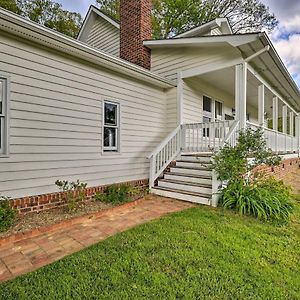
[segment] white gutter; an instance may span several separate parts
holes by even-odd
[[[235,35],[228,35],[195,37],[178,38],[161,40],[152,40],[144,41],[145,46],[151,49],[160,48],[168,46],[169,47],[189,47],[210,46],[219,44],[220,45],[224,44],[228,44],[234,47],[237,47],[249,43],[257,41],[259,36],[256,32],[252,34],[243,34],[237,36]]]
[[[270,46],[269,45],[265,47],[252,55],[245,59],[245,63],[246,61],[247,63],[254,59],[255,58],[270,50]]]
[[[174,82],[153,73],[143,68],[111,55],[105,53],[75,39],[66,36],[53,30],[23,18],[15,14],[3,9],[0,9],[0,26],[1,30],[8,32],[14,35],[20,36],[25,39],[32,40],[37,43],[45,45],[48,47],[56,49],[69,55],[75,55],[93,63],[117,72],[131,76],[137,79],[142,80],[162,88],[168,88],[176,86]]]

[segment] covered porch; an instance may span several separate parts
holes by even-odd
[[[283,154],[299,152],[299,116],[295,108],[299,104],[290,96],[282,97],[276,82],[267,80],[266,76],[260,75],[249,62],[256,59],[256,55],[248,60],[239,61],[235,60],[206,68],[192,69],[184,71],[180,74],[178,91],[179,121],[183,129],[183,152],[202,152],[216,150],[226,143],[235,144],[238,132],[247,127],[255,129],[259,128],[263,130],[268,148],[277,153]],[[194,122],[194,118],[189,116],[188,106],[194,106],[189,96],[192,85],[201,87],[197,90],[192,88],[201,102],[199,112],[199,122]],[[275,71],[268,70],[277,80]],[[265,49],[260,55],[269,50]],[[283,85],[282,88],[288,91]]]

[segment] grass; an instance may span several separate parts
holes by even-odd
[[[277,224],[265,223],[249,217],[242,217],[231,212],[204,207],[198,207],[160,219],[115,236],[107,240],[32,273],[0,285],[0,299],[145,299],[300,299],[300,204],[298,203],[291,223],[285,226]]]

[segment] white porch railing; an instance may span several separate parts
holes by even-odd
[[[188,153],[195,152],[205,152],[219,149],[223,146],[225,142],[229,142],[230,144],[234,145],[236,138],[238,121],[225,121],[223,122],[191,124],[186,124],[179,126],[165,138],[149,156],[150,162],[150,187],[153,187],[155,181],[162,173],[169,164],[182,152]]]
[[[298,152],[298,141],[297,137],[287,134],[276,131],[272,129],[267,128],[263,128],[264,134],[264,136],[266,140],[267,148],[270,149],[275,152],[282,152],[286,153],[291,152]],[[247,122],[247,125],[254,129],[256,129],[260,128],[259,125],[253,123]]]
[[[219,122],[202,123],[192,124],[187,124],[183,125],[183,152],[203,152],[215,150],[220,149],[224,143],[229,133],[231,128],[235,121],[221,121]]]
[[[150,188],[154,186],[155,181],[165,169],[179,154],[181,150],[182,144],[182,126],[178,126],[177,128],[166,137],[150,155],[148,158],[150,159],[150,173],[149,182]]]

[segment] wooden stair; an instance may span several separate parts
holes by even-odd
[[[192,154],[182,154],[178,160],[176,160],[176,165],[171,167],[169,171],[164,173],[162,178],[159,178],[157,186],[153,187],[151,190],[152,193],[166,197],[207,205],[211,205],[212,195],[212,176],[211,161],[212,153],[194,153]]]

